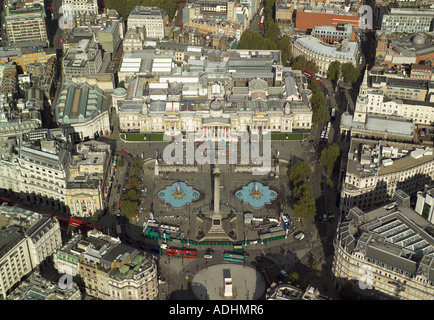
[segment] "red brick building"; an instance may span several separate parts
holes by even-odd
[[[348,14],[346,15],[323,13],[296,11],[296,23],[295,28],[304,31],[308,30],[312,30],[315,26],[320,25],[336,26],[339,24],[349,24],[354,27],[359,28],[359,16],[355,15]]]

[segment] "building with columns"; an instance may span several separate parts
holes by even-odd
[[[279,51],[261,50],[248,51],[240,50],[217,51],[187,48],[184,59],[185,63],[179,67],[175,65],[172,57],[153,56],[152,52],[146,51],[147,56],[140,58],[137,52],[124,59],[121,69],[126,80],[126,87],[116,89],[113,95],[113,106],[118,109],[119,119],[119,128],[121,132],[164,133],[170,135],[188,131],[235,131],[255,129],[279,133],[290,133],[296,131],[310,131],[312,123],[312,112],[309,100],[311,95],[305,77],[298,71],[284,70],[281,64]]]
[[[366,121],[367,115],[375,115],[392,117],[398,119],[411,120],[416,124],[431,125],[434,121],[434,102],[428,101],[429,86],[422,84],[417,81],[394,79],[389,79],[387,84],[383,87],[375,84],[376,80],[374,75],[368,81],[368,71],[365,71],[364,77],[361,85],[355,107],[353,121],[362,123]],[[402,92],[410,92],[413,97],[423,95],[422,99],[416,98],[408,99],[408,93],[399,93]],[[394,86],[394,90],[390,89]]]
[[[15,193],[24,202],[46,207],[50,210],[56,210],[80,217],[90,217],[104,209],[104,192],[107,182],[107,177],[110,167],[111,153],[109,145],[98,141],[89,141],[78,144],[74,150],[60,141],[44,139],[29,140],[25,137],[20,137],[18,141],[14,143],[10,142],[10,147],[4,152],[9,151],[9,157],[0,162],[0,174],[9,181],[0,184],[5,193]]]

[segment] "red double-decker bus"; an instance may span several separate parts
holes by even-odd
[[[192,258],[196,258],[197,256],[197,250],[193,249],[181,249],[180,252],[180,256],[185,257]]]
[[[171,255],[178,256],[179,250],[175,248],[167,248],[166,250],[166,254]]]
[[[197,250],[195,249],[187,249],[171,248],[167,248],[166,250],[166,254],[171,255],[185,257],[192,258],[196,258],[197,256]]]
[[[82,221],[77,219],[71,218],[69,222],[70,226],[78,228],[82,228],[86,226],[86,223]]]

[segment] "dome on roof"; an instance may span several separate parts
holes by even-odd
[[[210,105],[210,109],[215,111],[219,111],[223,109],[223,105],[220,101],[216,100],[212,101]]]
[[[419,45],[424,44],[426,39],[425,38],[425,37],[419,34],[415,36],[414,36],[412,40],[413,44],[417,44]]]
[[[121,87],[117,87],[119,88],[115,88],[114,91],[114,95],[117,96],[121,96],[125,94],[126,93],[126,89]]]

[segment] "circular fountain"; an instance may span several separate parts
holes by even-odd
[[[236,191],[235,196],[239,199],[255,208],[261,208],[270,203],[277,198],[278,195],[276,191],[272,190],[267,186],[265,186],[259,182],[250,182],[247,186],[243,186],[240,190]]]
[[[166,204],[168,204],[175,208],[180,208],[198,199],[200,195],[199,191],[194,189],[183,182],[176,182],[157,193],[158,197],[164,200]]]

